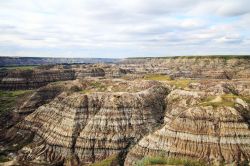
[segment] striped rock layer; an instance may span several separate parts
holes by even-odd
[[[250,64],[250,60],[249,56],[243,57],[213,57],[209,56],[199,57],[190,57],[184,57],[162,58],[128,58],[121,62],[120,67],[128,70],[133,71],[133,73],[143,74],[152,73],[165,74],[170,75],[174,77],[195,78],[200,78],[198,79],[205,78],[221,79],[244,78],[250,78],[250,69],[249,71]]]
[[[6,90],[29,89],[33,89],[41,87],[46,85],[52,82],[61,81],[80,79],[82,79],[86,77],[107,77],[116,78],[121,77],[126,74],[127,74],[127,71],[119,68],[110,66],[106,66],[104,69],[102,68],[90,65],[81,65],[77,66],[73,65],[66,66],[60,66],[54,65],[56,66],[44,66],[38,67],[34,69],[20,70],[12,70],[0,71],[0,89]]]
[[[15,126],[15,129],[22,133],[22,131],[31,131],[34,135],[34,140],[20,151],[19,160],[24,161],[46,161],[50,163],[58,163],[70,161],[79,164],[86,164],[101,160],[111,155],[122,153],[132,144],[136,142],[146,134],[150,132],[163,121],[162,117],[165,109],[165,102],[164,100],[168,90],[160,86],[156,86],[147,90],[136,93],[116,92],[118,93],[95,93],[87,95],[78,93],[74,93],[70,95],[63,93],[48,104],[43,105],[25,118],[25,120]]]
[[[167,106],[164,121],[164,126],[140,140],[138,144],[131,149],[128,154],[125,161],[125,165],[129,166],[135,164],[137,160],[139,160],[146,156],[182,157],[192,158],[204,160],[210,163],[239,163],[250,160],[250,133],[248,120],[250,119],[249,113],[250,109],[246,102],[241,99],[237,98],[234,106],[227,106],[222,103],[219,107],[211,106],[203,106],[202,101],[206,94],[202,92],[193,92],[181,90],[174,90],[167,96]]]
[[[0,80],[0,89],[8,90],[25,89],[32,89],[40,87],[46,85],[51,82],[67,80],[71,80],[75,79],[75,74],[73,70],[13,70],[5,72],[5,74],[1,75]]]

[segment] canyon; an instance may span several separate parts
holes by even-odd
[[[117,61],[87,64],[59,64],[41,65],[30,68],[7,68],[0,70],[1,110],[0,119],[0,165],[62,165],[69,166],[82,165],[103,166],[107,165],[114,166],[123,165],[127,166],[152,165],[190,165],[244,165],[249,164],[250,158],[250,62],[250,56],[215,56],[193,57],[154,58],[130,58]]]

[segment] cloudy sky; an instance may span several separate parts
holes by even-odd
[[[0,56],[34,56],[57,57],[114,57],[153,56],[188,55],[225,54],[250,54],[250,0],[0,0]]]

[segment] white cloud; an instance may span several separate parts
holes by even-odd
[[[250,22],[250,7],[249,0],[211,0],[207,1],[199,0],[177,0],[173,1],[167,0],[124,0],[120,1],[110,0],[72,0],[10,0],[6,1],[0,1],[0,56],[9,55],[23,55],[66,56],[94,56],[99,57],[110,56],[115,57],[124,56],[128,56],[149,55],[147,56],[174,54],[190,54],[201,53],[205,54],[214,53],[249,53],[250,48],[246,47],[250,40],[250,34],[249,30]],[[228,49],[224,49],[232,46],[234,49]],[[207,49],[208,47],[214,50]]]

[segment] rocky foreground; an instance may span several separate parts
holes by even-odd
[[[33,89],[18,99],[14,108],[1,114],[0,156],[6,160],[2,161],[6,165],[123,165],[129,166],[136,165],[148,165],[161,164],[184,165],[188,161],[192,161],[193,165],[247,165],[250,160],[250,132],[249,128],[250,116],[250,58],[231,58],[227,59],[221,58],[210,58],[148,59],[135,59],[126,61],[121,64],[111,65],[102,64],[88,65],[75,65],[42,67],[31,70],[29,76],[24,73],[28,71],[18,70],[5,71],[1,76],[0,87],[8,89]]]

